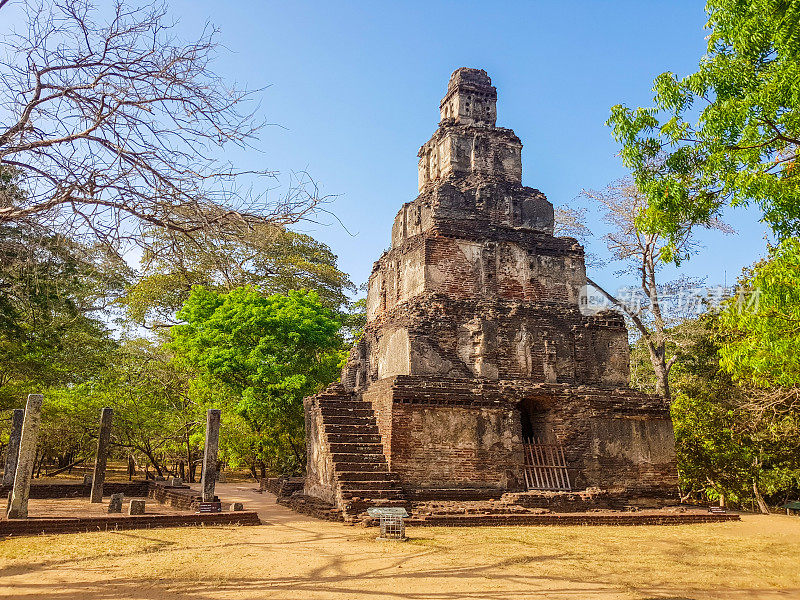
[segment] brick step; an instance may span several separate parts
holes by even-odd
[[[724,515],[670,514],[660,515],[633,513],[601,514],[591,513],[570,513],[566,514],[497,514],[446,516],[433,515],[429,516],[414,515],[404,521],[407,526],[514,526],[524,525],[541,526],[547,525],[566,526],[597,526],[601,525],[624,526],[659,525],[682,525],[740,520],[739,515]]]
[[[380,444],[381,440],[381,436],[379,434],[359,433],[333,433],[327,432],[328,442],[332,444],[337,443],[376,443]]]
[[[385,460],[375,460],[370,462],[334,462],[334,470],[336,473],[347,472],[364,472],[368,473],[373,472],[389,472],[388,465]]]
[[[324,420],[330,417],[362,417],[374,420],[375,417],[374,412],[371,408],[353,408],[331,407],[322,407],[321,412]]]
[[[363,443],[341,442],[330,443],[330,450],[332,454],[341,453],[354,453],[377,454],[382,454],[383,450],[382,444],[378,443]]]
[[[387,470],[381,471],[336,471],[336,477],[341,483],[350,482],[361,482],[370,481],[381,482],[386,481],[397,482],[396,476]]]
[[[363,503],[363,509],[364,510],[369,507],[395,507],[400,506],[406,508],[410,515],[412,513],[411,508],[412,508],[411,504],[408,500],[400,498],[402,499],[378,499],[368,500]],[[357,506],[362,503],[357,502],[353,502],[351,506]]]
[[[337,415],[333,416],[327,415],[323,415],[323,421],[326,425],[334,427],[377,427],[377,423],[374,415]]]
[[[395,500],[403,500],[402,491],[398,489],[384,489],[380,490],[374,489],[342,489],[341,494],[343,499],[358,498],[369,500],[382,500],[386,499]]]
[[[375,498],[373,499],[365,499],[351,500],[343,511],[344,516],[354,517],[358,515],[366,516],[366,510],[371,507],[403,507],[411,514],[411,504],[406,500],[402,498]]]
[[[371,403],[349,398],[319,398],[319,404],[320,408],[367,408],[372,409],[372,405]]]
[[[375,422],[374,415],[367,415],[363,416],[357,415],[326,415],[324,417],[324,423],[327,425],[363,425],[376,426]]]
[[[371,405],[360,403],[339,403],[335,404],[324,404],[320,405],[320,409],[323,414],[328,414],[334,411],[345,411],[348,413],[359,412],[373,414],[373,409]]]
[[[342,452],[332,453],[332,460],[335,465],[341,464],[344,465],[350,464],[357,465],[355,464],[361,465],[379,463],[386,465],[386,460],[381,448],[381,452],[375,453],[363,453],[365,452],[350,453]]]
[[[328,404],[360,404],[364,402],[347,395],[333,395],[327,394],[323,393],[317,396],[317,400],[320,406]]]
[[[324,423],[326,433],[330,434],[341,433],[358,433],[380,435],[379,429],[374,423],[370,424],[358,423],[360,424],[331,424],[326,421]]]
[[[389,480],[384,477],[383,479],[367,481],[339,481],[339,484],[342,491],[362,490],[396,490],[397,481],[393,480]]]

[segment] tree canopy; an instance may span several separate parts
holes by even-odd
[[[125,263],[101,246],[88,246],[56,232],[44,225],[23,222],[13,225],[0,225],[0,405],[11,402],[11,396],[33,391],[32,386],[72,385],[90,377],[102,368],[107,352],[115,345],[108,322],[112,315],[111,306],[130,280],[131,272]],[[7,196],[24,195],[12,171],[0,167],[0,194]]]
[[[262,179],[274,177],[272,172],[240,170],[219,156],[227,146],[251,147],[263,122],[249,102],[253,92],[229,84],[213,70],[218,49],[217,30],[209,25],[194,41],[179,39],[163,3],[136,4],[115,0],[108,12],[87,0],[26,0],[23,4],[27,27],[19,32],[7,32],[0,43],[0,162],[18,170],[27,192],[0,204],[0,223],[46,223],[73,237],[83,236],[116,249],[142,242],[144,230],[156,226],[168,234],[191,236],[207,230],[239,232],[262,223],[293,223],[313,212],[320,200],[313,182],[304,177],[283,196],[269,201],[265,193],[252,194],[251,189],[267,189]]]
[[[254,285],[267,294],[278,293],[285,294],[294,289],[312,289],[319,295],[321,302],[329,308],[342,309],[348,304],[347,292],[354,289],[349,277],[338,268],[337,259],[328,246],[307,235],[295,232],[279,225],[261,224],[232,235],[217,231],[200,232],[193,237],[168,235],[158,228],[147,231],[146,247],[141,260],[142,276],[128,288],[122,302],[130,318],[151,328],[169,326],[177,323],[176,313],[188,298],[193,286],[199,285],[221,292],[227,292],[237,287]]]
[[[720,351],[722,365],[737,381],[760,388],[800,386],[800,277],[800,238],[789,238],[773,249],[769,258],[756,264],[742,280],[739,295],[730,301],[720,319],[728,334]]]
[[[177,316],[183,323],[172,327],[172,349],[197,373],[192,392],[199,401],[219,407],[228,407],[244,419],[253,432],[253,440],[261,459],[272,464],[292,456],[298,465],[304,463],[302,398],[317,392],[337,378],[346,354],[339,333],[340,323],[335,312],[323,305],[315,292],[290,290],[287,295],[275,294],[267,296],[254,287],[241,287],[224,294],[196,286]]]
[[[609,122],[616,140],[622,144],[621,156],[625,165],[633,170],[637,186],[647,197],[649,206],[638,215],[643,230],[662,232],[670,242],[664,253],[670,261],[684,258],[675,248],[689,226],[710,224],[726,205],[745,205],[754,202],[761,208],[765,220],[780,237],[800,234],[800,173],[796,164],[800,138],[800,0],[708,0],[707,5],[709,37],[707,51],[696,72],[681,78],[668,71],[654,79],[654,106],[631,109],[623,105],[613,106]]]

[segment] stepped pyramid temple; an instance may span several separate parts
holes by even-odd
[[[304,493],[346,511],[365,506],[440,499],[465,500],[531,495],[551,499],[594,492],[630,505],[647,506],[675,498],[677,482],[673,430],[665,400],[629,389],[629,339],[623,317],[613,310],[583,315],[580,303],[586,283],[583,247],[573,238],[553,236],[554,210],[542,191],[522,185],[521,142],[512,130],[495,126],[497,92],[484,70],[461,68],[453,72],[440,107],[440,126],[419,152],[419,196],[399,209],[391,230],[391,247],[375,262],[368,284],[367,323],[364,334],[351,352],[340,382],[305,401],[308,462]]]

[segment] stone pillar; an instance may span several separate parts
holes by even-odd
[[[221,410],[217,409],[209,409],[207,413],[207,425],[204,452],[203,467],[201,479],[202,499],[203,502],[210,502],[214,501],[215,495],[215,489],[220,422]]]
[[[24,409],[15,409],[12,416],[11,429],[5,462],[4,473],[2,483],[2,487],[9,487],[13,485],[19,454],[20,441],[22,433],[23,422],[25,413]]]
[[[101,410],[101,416],[98,437],[97,449],[90,498],[90,503],[101,503],[103,495],[103,488],[107,463],[108,448],[110,440],[111,427],[113,415],[113,409],[106,407]]]
[[[31,481],[36,453],[36,446],[40,421],[43,398],[42,394],[29,394],[25,411],[19,449],[19,456],[7,514],[8,518],[28,518],[28,503]]]
[[[123,493],[114,493],[116,494],[111,494],[111,496],[108,508],[108,513],[122,513],[122,508],[124,496]]]

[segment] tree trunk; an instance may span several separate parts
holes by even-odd
[[[754,495],[760,511],[763,514],[770,514],[770,511],[759,490],[756,479],[754,477],[753,482],[753,489]]]
[[[663,356],[656,357],[651,360],[654,370],[656,378],[656,394],[662,395],[665,399],[670,400],[671,398],[671,392],[669,382],[668,370]]]
[[[43,452],[39,457],[38,466],[35,465],[37,465],[36,460],[36,455],[34,458],[34,464],[36,469],[35,474],[35,478],[40,478],[41,474],[41,470],[45,459],[46,458]]]
[[[189,477],[189,482],[192,483],[196,482],[196,477],[197,461],[191,460],[189,463],[188,475]]]
[[[69,471],[71,473],[72,468],[86,461],[88,457],[84,457],[73,462],[65,466],[54,471],[49,473],[45,473],[45,476],[48,477],[57,475],[65,471]]]
[[[661,327],[652,332],[639,317],[636,313],[627,308],[625,304],[587,277],[587,283],[597,289],[614,305],[629,316],[644,340],[656,378],[656,394],[662,395],[667,401],[671,400],[671,393],[669,383],[669,367],[666,362],[663,323],[660,313],[660,308],[658,304],[657,295],[648,294],[657,313],[656,323]],[[642,289],[649,292],[643,277]]]
[[[190,443],[190,438],[188,428],[185,433],[185,440],[187,455],[188,477],[188,482],[193,483],[195,482],[195,467],[193,461],[193,454]]]

